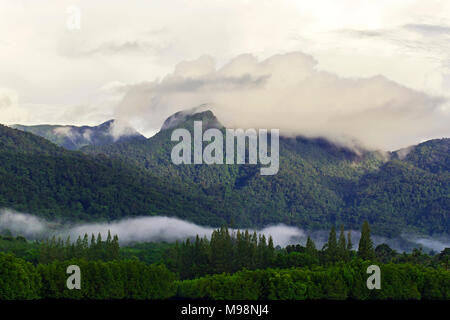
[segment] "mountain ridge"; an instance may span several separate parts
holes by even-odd
[[[163,127],[156,135],[144,141],[125,144],[82,148],[82,152],[89,154],[102,154],[140,167],[162,177],[186,184],[204,194],[215,197],[219,200],[234,207],[233,221],[241,225],[261,225],[282,222],[287,224],[317,228],[322,225],[341,223],[356,225],[367,218],[375,230],[393,234],[409,227],[434,231],[428,225],[435,225],[435,232],[449,232],[447,197],[450,189],[448,175],[448,171],[445,166],[441,178],[425,164],[416,168],[417,162],[411,160],[415,150],[406,160],[399,160],[395,153],[390,154],[370,151],[356,152],[348,148],[339,146],[322,138],[280,137],[280,172],[272,177],[261,177],[258,173],[258,166],[244,165],[188,165],[174,166],[170,159],[170,151],[175,143],[170,141],[171,128],[180,127],[193,131],[193,121],[205,119],[217,121],[212,112],[208,111],[185,116],[175,125]],[[448,139],[431,142],[434,148],[438,148],[440,144],[447,144]],[[375,189],[377,185],[389,190],[391,197],[385,197],[383,190]],[[448,161],[448,154],[438,152],[444,159],[438,159],[438,163]],[[406,202],[398,201],[394,197],[409,198],[414,207]],[[436,200],[443,205],[432,210],[426,209],[436,207],[432,202]],[[405,180],[400,178],[405,172],[413,173]],[[421,194],[431,192],[432,196],[422,198]],[[428,223],[415,222],[419,217]],[[408,190],[407,184],[413,184],[412,190]],[[391,186],[390,179],[395,182],[395,186]],[[395,175],[390,177],[387,172],[391,172]],[[417,150],[421,149],[423,144],[419,144]],[[426,210],[431,212],[428,216]]]
[[[115,136],[114,127],[117,122],[113,119],[112,119],[95,126],[54,125],[36,125],[28,126],[17,124],[9,126],[12,128],[31,133],[43,137],[52,142],[69,150],[78,150],[84,146],[89,145],[102,145],[133,140],[142,140],[146,138],[138,132],[130,127],[127,126],[121,129],[123,134]]]
[[[195,120],[205,120],[207,125],[225,129],[211,111],[189,115],[173,126],[167,126],[153,137],[110,144],[84,146],[78,151],[66,150],[39,136],[0,125],[0,206],[33,213],[47,217],[61,217],[78,220],[116,219],[136,215],[165,215],[174,216],[207,226],[260,227],[280,223],[313,230],[343,224],[348,228],[358,228],[364,220],[368,220],[376,234],[391,236],[401,232],[436,233],[449,233],[450,183],[448,144],[450,139],[431,140],[413,147],[402,157],[394,153],[387,159],[385,154],[367,151],[358,153],[320,138],[314,139],[300,137],[290,138],[280,137],[280,170],[275,176],[260,176],[259,165],[174,165],[169,154],[176,143],[170,140],[172,129],[179,126],[191,131]]]

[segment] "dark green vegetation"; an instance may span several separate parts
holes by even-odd
[[[373,249],[369,227],[366,223],[362,229],[362,236],[356,252],[352,250],[351,239],[341,231],[338,237],[333,227],[327,243],[322,249],[316,249],[313,241],[309,238],[305,247],[298,244],[281,249],[274,248],[271,239],[246,232],[230,234],[224,226],[212,233],[211,240],[197,238],[174,244],[137,244],[119,249],[117,238],[109,235],[106,240],[93,236],[89,244],[87,235],[73,242],[54,239],[39,243],[31,243],[19,237],[4,236],[0,238],[0,299],[28,299],[51,298],[86,299],[158,299],[177,298],[204,299],[373,299],[450,299],[450,248],[446,249],[439,254],[432,256],[425,254],[420,250],[414,250],[412,254],[399,254],[384,244]],[[82,275],[81,290],[68,290],[66,286],[66,268],[70,265],[79,265]],[[367,290],[367,266],[377,264],[381,269],[381,290]],[[17,257],[12,252],[20,254],[27,245],[36,255]]]
[[[387,155],[376,152],[361,151],[357,153],[349,149],[338,147],[323,139],[280,138],[280,170],[275,176],[261,176],[259,166],[243,165],[173,165],[170,158],[172,147],[177,143],[169,141],[173,127],[182,127],[192,131],[193,121],[202,119],[204,128],[215,127],[224,130],[212,113],[208,111],[190,116],[175,115],[168,119],[158,134],[148,140],[129,143],[84,147],[82,151],[91,154],[101,154],[133,164],[164,179],[186,185],[197,193],[213,198],[216,206],[225,213],[223,222],[231,226],[247,227],[281,223],[312,229],[317,229],[343,223],[351,228],[357,228],[364,220],[368,220],[377,234],[392,236],[405,231],[428,233],[450,233],[450,192],[449,151],[450,139],[432,140],[414,147],[404,160],[400,160],[398,152]],[[196,219],[197,223],[208,224],[208,219]]]
[[[116,141],[112,133],[112,128],[114,124],[114,120],[110,120],[97,126],[83,126],[79,127],[75,126],[43,125],[26,126],[22,125],[11,125],[12,128],[31,133],[43,137],[56,144],[70,150],[77,150],[86,145],[95,145],[93,146],[109,144],[116,142],[120,142],[145,140],[145,137],[130,128],[127,132],[127,135],[121,135]]]
[[[390,264],[380,265],[381,273],[384,281],[381,290],[369,290],[366,286],[366,269],[372,263],[367,261],[356,261],[346,264],[341,264],[325,267],[254,270],[256,271],[243,270],[232,275],[220,274],[180,282],[178,289],[178,296],[183,298],[206,299],[214,299],[218,300],[227,299],[299,300],[312,299],[342,300],[349,299],[363,300],[372,299],[404,300],[417,299],[450,299],[449,275],[448,271],[430,269],[425,267],[406,264]]]
[[[6,207],[33,214],[50,219],[65,218],[73,221],[82,220],[116,219],[128,216],[158,215],[176,216],[192,220],[196,217],[218,225],[223,219],[215,207],[213,202],[203,195],[192,191],[186,186],[177,184],[153,175],[143,169],[101,156],[87,156],[79,152],[65,150],[40,137],[0,125],[0,207]]]
[[[217,127],[225,130],[210,111],[190,115],[176,114],[168,119],[159,133],[148,139],[137,139],[107,144],[85,146],[78,152],[69,152],[33,135],[0,126],[0,207],[9,207],[48,218],[61,217],[73,220],[110,220],[128,216],[147,215],[162,215],[175,216],[203,225],[248,228],[263,227],[271,224],[282,223],[308,229],[322,229],[341,224],[356,229],[367,219],[376,234],[392,237],[404,232],[448,234],[450,230],[450,192],[449,151],[450,139],[432,140],[416,146],[401,160],[401,152],[386,154],[361,150],[357,152],[333,144],[323,139],[280,138],[280,170],[275,176],[261,176],[259,165],[173,165],[170,158],[172,147],[177,143],[169,141],[173,128],[182,127],[192,130],[193,120],[202,120],[204,127]]]

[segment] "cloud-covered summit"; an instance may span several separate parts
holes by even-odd
[[[35,125],[31,126],[19,125],[12,125],[13,128],[32,133],[43,137],[58,145],[70,150],[77,150],[87,145],[104,145],[120,141],[139,140],[145,140],[146,138],[130,126],[122,121],[110,120],[96,126],[76,126],[66,125],[62,126],[58,125]]]
[[[250,54],[240,55],[232,59],[223,66],[217,67],[211,57],[204,56],[192,61],[185,61],[177,65],[174,71],[159,81],[141,83],[130,87],[116,110],[117,117],[132,121],[137,118],[146,118],[146,129],[155,129],[170,115],[179,110],[206,104],[227,128],[279,128],[284,135],[301,135],[309,137],[323,137],[348,146],[359,145],[371,149],[391,150],[417,143],[425,137],[430,138],[448,136],[449,113],[441,108],[446,99],[439,97],[433,97],[426,94],[403,86],[380,75],[366,78],[346,78],[317,69],[317,61],[311,56],[298,51],[286,54],[274,55],[262,61]]]

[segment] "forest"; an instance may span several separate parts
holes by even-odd
[[[67,150],[31,133],[0,126],[0,207],[31,213],[49,220],[88,221],[110,221],[133,216],[161,215],[181,218],[201,225],[217,227],[225,225],[235,228],[262,228],[268,225],[281,223],[311,230],[329,228],[334,225],[344,224],[349,228],[356,229],[366,220],[370,221],[373,230],[377,235],[393,237],[402,232],[408,232],[429,235],[450,233],[449,210],[450,206],[449,139],[435,139],[414,146],[406,157],[400,157],[398,152],[385,153],[363,150],[359,152],[335,145],[325,139],[293,138],[280,137],[280,170],[275,176],[260,176],[260,165],[173,165],[170,155],[175,142],[170,141],[171,130],[165,128],[149,139],[135,139],[108,144],[83,146],[80,151]],[[193,121],[202,120],[205,128],[215,126],[224,130],[210,111],[191,115],[177,126],[191,130]]]
[[[338,232],[331,227],[327,243],[319,249],[309,237],[304,247],[300,244],[288,246],[284,248],[274,247],[272,238],[246,231],[230,232],[225,226],[215,230],[208,239],[198,237],[175,243],[135,243],[120,247],[118,236],[109,234],[103,241],[101,234],[79,237],[73,241],[54,237],[41,241],[29,241],[22,237],[3,234],[0,239],[0,299],[205,299],[288,300],[321,299],[356,300],[379,299],[450,299],[450,247],[436,254],[426,254],[419,248],[409,253],[399,253],[384,244],[374,247],[370,234],[370,226],[366,221],[361,228],[362,234],[359,244],[353,245],[350,234],[345,234],[343,225]],[[66,286],[67,275],[66,270],[69,265],[78,265],[82,271],[81,290],[69,290]],[[374,263],[381,268],[381,290],[370,290],[366,287],[367,267]]]

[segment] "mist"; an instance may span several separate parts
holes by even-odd
[[[19,235],[31,240],[36,239],[43,239],[54,236],[65,238],[69,236],[74,241],[79,236],[83,237],[87,233],[88,235],[100,233],[105,240],[109,230],[112,235],[118,235],[121,244],[125,245],[135,242],[157,242],[161,241],[172,242],[197,236],[210,238],[211,233],[217,228],[201,226],[176,218],[160,216],[148,217],[135,217],[109,222],[87,223],[74,223],[59,221],[49,221],[30,214],[16,212],[8,209],[1,209],[0,214],[0,234],[8,231],[15,236]],[[321,249],[328,239],[329,230],[323,230],[309,231],[296,227],[279,224],[256,230],[248,230],[251,232],[255,231],[268,237],[272,235],[274,246],[286,247],[287,245],[298,244],[305,245],[308,235],[314,240],[317,248]],[[396,238],[390,239],[375,235],[371,236],[375,245],[385,243],[399,252],[410,251],[414,248],[421,247],[426,251],[432,250],[439,252],[450,245],[450,237],[442,235],[438,237],[428,238],[410,234],[404,234]],[[354,250],[356,249],[360,238],[360,231],[346,230],[346,234],[350,231]],[[232,233],[238,230],[232,228]]]

